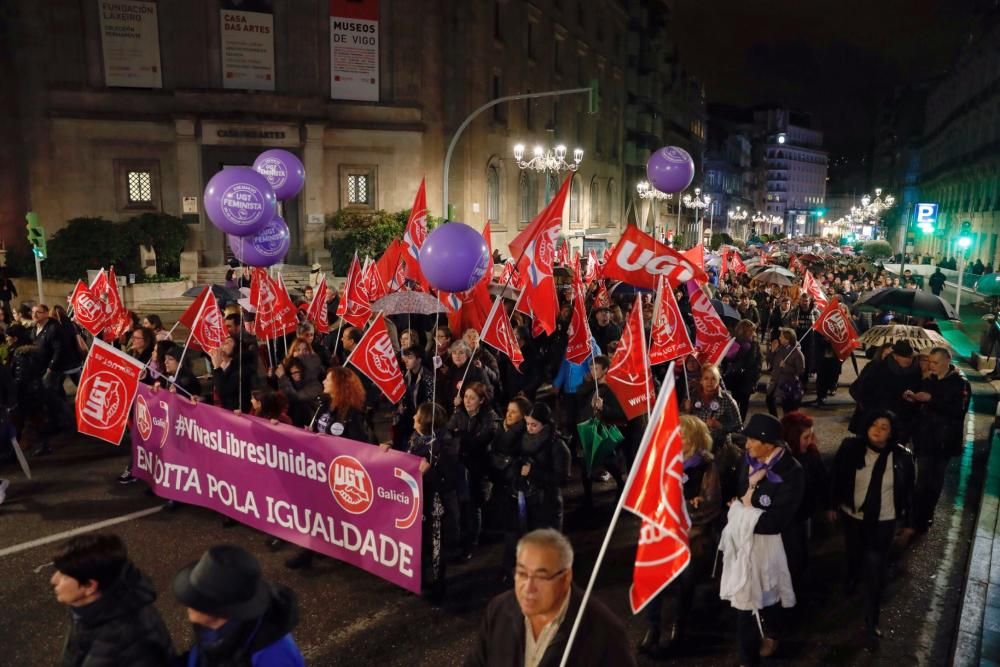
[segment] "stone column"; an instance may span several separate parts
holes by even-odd
[[[200,149],[196,135],[196,120],[192,117],[174,118],[176,138],[176,159],[177,187],[178,197],[196,197],[198,202],[198,213],[194,215],[182,215],[187,222],[191,223],[197,220],[196,224],[190,224],[187,242],[181,256],[181,274],[195,279],[198,267],[202,262],[201,254],[205,249],[205,226],[210,223],[204,215],[202,197],[203,185]]]
[[[325,178],[324,169],[324,151],[323,140],[326,127],[324,123],[306,123],[305,128],[305,142],[303,152],[303,162],[306,173],[306,181],[300,201],[303,209],[299,222],[302,253],[309,263],[318,262],[329,272],[329,252],[324,245],[325,223],[325,213],[323,195]]]

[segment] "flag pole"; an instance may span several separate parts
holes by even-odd
[[[638,465],[633,465],[630,470],[622,492],[617,503],[597,558],[574,621],[559,667],[566,667],[575,637],[579,629],[586,606],[592,592],[599,571],[611,539],[614,529],[622,511],[628,492],[638,473]],[[649,446],[652,421],[650,421],[645,429],[642,440],[636,454],[635,461],[641,461]],[[669,383],[665,382],[661,389],[656,404],[656,409],[661,412],[665,405]],[[668,378],[672,376],[674,363],[671,362],[667,374]]]
[[[194,331],[193,327],[190,331],[183,348],[181,356],[178,362],[178,370],[182,367],[184,358]],[[194,321],[195,327],[201,319],[207,299],[207,293],[200,304],[200,305]],[[211,287],[206,287],[207,291],[211,289]]]

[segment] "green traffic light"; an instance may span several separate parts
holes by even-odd
[[[972,244],[972,239],[968,237],[963,236],[958,239],[958,247],[964,250],[969,248]]]

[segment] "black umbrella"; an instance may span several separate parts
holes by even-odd
[[[210,286],[213,294],[218,301],[235,302],[242,296],[238,289],[228,287],[223,285],[214,284]],[[203,284],[190,288],[183,293],[183,296],[190,297],[198,297],[207,286]]]
[[[742,317],[736,308],[717,299],[711,299],[711,302],[717,313],[724,319],[728,319],[738,321],[742,319]]]
[[[908,314],[912,316],[939,319],[957,320],[958,318],[952,306],[941,298],[925,290],[901,288],[888,288],[877,291],[855,305],[855,310],[882,311],[889,311]]]

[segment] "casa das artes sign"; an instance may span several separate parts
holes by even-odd
[[[367,101],[379,101],[379,0],[330,0],[331,95],[332,99]]]
[[[201,140],[203,145],[233,145],[259,147],[274,147],[293,148],[301,146],[301,135],[299,126],[290,124],[262,124],[240,123],[209,121],[201,121]]]
[[[223,88],[271,91],[275,90],[274,63],[274,41],[272,0],[223,0],[220,13]]]

